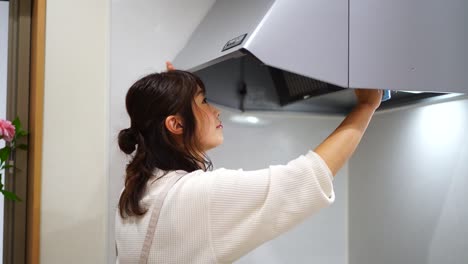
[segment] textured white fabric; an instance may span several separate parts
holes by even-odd
[[[320,209],[328,206],[334,202],[333,177],[325,162],[315,153],[311,151],[284,165],[271,166],[267,169],[251,171],[219,169],[209,172],[195,171],[186,175],[169,191],[161,211],[150,253],[148,263],[168,264],[177,263],[231,263],[265,242],[287,231]],[[117,264],[138,263],[151,212],[151,208],[143,217],[131,217],[122,219],[116,211],[115,227],[118,256]],[[157,181],[149,180],[147,192],[142,200],[142,205],[148,208],[169,178],[181,171],[173,171]]]

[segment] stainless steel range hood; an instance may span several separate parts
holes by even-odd
[[[352,87],[371,88],[363,86],[354,86],[350,81],[350,56],[349,11],[348,0],[324,1],[312,0],[257,0],[253,1],[243,0],[218,0],[194,32],[184,49],[180,52],[174,61],[176,68],[193,71],[202,78],[207,87],[208,99],[222,105],[243,110],[298,111],[322,113],[347,113],[355,103]],[[439,95],[446,92],[438,89],[428,89],[423,93],[393,92],[391,100],[382,104],[382,109],[417,102],[422,99]],[[389,87],[375,86],[382,89],[403,90],[398,87]],[[425,88],[417,87],[417,91]],[[411,90],[411,86],[404,90]]]

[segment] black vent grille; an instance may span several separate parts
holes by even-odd
[[[344,88],[314,79],[293,73],[276,69],[276,68],[269,67],[270,72],[276,88],[279,98],[280,104],[285,105],[297,101],[320,95],[338,91],[343,90]]]

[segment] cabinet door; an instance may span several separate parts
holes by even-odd
[[[396,90],[455,92],[468,93],[468,1],[460,0],[350,0],[350,87],[381,88]]]

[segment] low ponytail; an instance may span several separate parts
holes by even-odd
[[[126,169],[125,188],[119,200],[119,211],[122,216],[126,215],[130,216],[135,215],[139,216],[145,214],[147,211],[139,206],[139,202],[144,194],[147,182],[152,175],[152,168],[149,167],[146,161],[147,159],[147,154],[144,137],[130,128],[120,131],[118,138],[120,148],[124,153],[129,154],[133,153],[136,149],[136,152],[131,162],[127,165]]]

